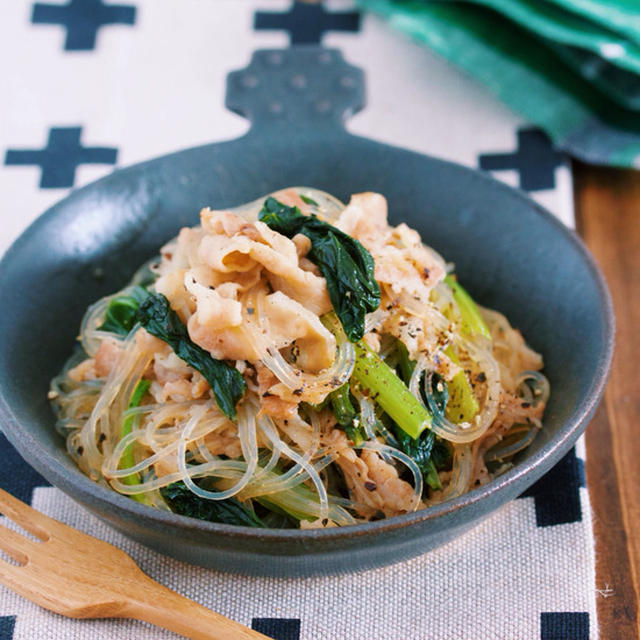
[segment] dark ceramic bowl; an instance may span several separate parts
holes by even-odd
[[[74,193],[40,217],[12,246],[0,264],[0,295],[4,311],[0,316],[0,406],[3,430],[24,458],[53,484],[126,535],[161,552],[195,564],[236,572],[283,576],[341,572],[383,565],[417,555],[453,539],[526,489],[553,466],[573,445],[600,400],[608,373],[613,345],[613,317],[608,290],[593,260],[578,238],[526,196],[477,172],[450,163],[350,135],[341,126],[346,114],[363,106],[362,72],[344,63],[339,52],[312,48],[257,52],[249,68],[228,77],[227,105],[251,118],[252,130],[240,139],[183,151],[120,171]],[[152,509],[90,482],[67,457],[46,397],[49,383],[72,349],[83,312],[92,301],[125,285],[135,269],[183,226],[195,224],[203,204],[218,208],[237,205],[282,187],[301,184],[317,187],[344,199],[356,191],[375,190],[388,197],[393,224],[403,220],[420,231],[424,240],[454,263],[463,283],[481,303],[504,312],[544,357],[552,391],[541,434],[516,467],[489,484],[450,502],[411,514],[347,528],[315,531],[249,529],[199,521]]]

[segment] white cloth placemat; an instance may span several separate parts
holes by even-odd
[[[59,198],[113,169],[178,149],[241,135],[249,125],[224,108],[225,74],[247,65],[253,49],[316,41],[341,49],[347,61],[365,69],[369,105],[346,125],[355,133],[492,171],[497,178],[524,189],[567,224],[573,225],[572,184],[568,161],[552,149],[544,135],[516,117],[476,85],[429,52],[392,31],[375,17],[360,15],[349,0],[314,5],[276,0],[97,0],[17,0],[3,4],[0,26],[0,160],[0,189],[3,199],[0,252],[4,251],[26,226]],[[474,530],[442,548],[408,562],[355,575],[294,580],[238,577],[192,567],[159,555],[120,536],[29,470],[0,434],[0,485],[52,516],[126,549],[152,577],[201,603],[280,640],[407,640],[465,640],[502,639],[585,640],[597,637],[593,537],[587,491],[584,485],[583,443],[520,499],[512,502]],[[0,640],[166,638],[177,636],[131,621],[73,621],[48,613],[0,587]]]

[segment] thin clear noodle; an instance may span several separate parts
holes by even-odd
[[[310,479],[314,485],[318,494],[320,509],[320,519],[328,518],[328,499],[326,490],[318,474],[313,467],[303,457],[296,453],[284,443],[282,443],[282,453],[293,461],[301,466],[307,473]],[[262,414],[258,419],[262,432],[270,439],[277,438],[277,431],[273,422],[269,416]]]
[[[423,490],[424,487],[422,474],[415,461],[406,454],[388,445],[382,444],[375,440],[363,442],[361,445],[351,447],[357,449],[369,449],[377,452],[384,456],[394,458],[404,464],[412,473],[414,480],[414,495],[409,512],[417,510],[421,503]]]
[[[192,481],[186,465],[186,441],[196,425],[199,417],[193,418],[193,423],[184,429],[183,434],[179,441],[178,456],[178,465],[180,472],[184,474],[183,482],[192,492],[200,497],[211,500],[223,500],[234,496],[243,490],[254,475],[258,462],[258,452],[256,428],[256,410],[252,403],[245,400],[238,408],[238,436],[240,440],[243,456],[247,466],[245,472],[238,482],[230,488],[223,491],[211,491],[201,488]]]

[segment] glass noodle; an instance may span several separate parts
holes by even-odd
[[[184,230],[161,250],[159,258],[141,268],[128,287],[90,305],[81,323],[78,350],[52,382],[49,396],[57,414],[57,428],[66,439],[69,454],[90,479],[154,508],[241,526],[302,527],[344,526],[411,512],[464,494],[514,463],[542,429],[542,416],[550,391],[539,356],[499,312],[476,306],[440,255],[424,245],[406,225],[391,228],[386,221],[386,203],[378,194],[358,194],[347,207],[332,195],[306,186],[275,192],[267,217],[265,197],[227,211],[202,210],[202,225]],[[361,252],[371,256],[376,279],[380,294],[379,308],[366,315],[358,341],[330,300],[333,285],[323,268],[329,262],[347,297],[359,286],[354,270],[371,279]],[[228,382],[215,387],[216,374],[242,384],[234,414],[218,398]],[[305,339],[318,359],[329,344],[328,361],[316,369],[306,368],[298,354]],[[274,313],[268,297],[276,291],[289,307],[289,323]],[[304,235],[309,216],[314,216],[330,231]],[[167,303],[142,313],[141,308],[163,298]],[[321,247],[312,242],[333,238]]]

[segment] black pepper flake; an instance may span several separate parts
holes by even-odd
[[[429,269],[425,267],[423,270],[423,274],[425,278],[428,278],[430,273]]]
[[[327,526],[329,521],[328,518],[325,518],[322,520],[322,524],[323,526]]]
[[[274,394],[268,391],[262,394],[263,399],[264,398],[272,397],[276,394]]]
[[[79,446],[77,449],[77,453],[78,455],[82,455],[84,451],[84,447],[83,446]]]
[[[254,308],[249,307],[247,308],[247,312],[249,315],[253,315],[254,313]]]
[[[98,443],[101,443],[105,441],[107,437],[106,434],[102,433],[101,432],[99,438]]]
[[[480,372],[476,377],[476,380],[481,383],[486,382],[486,375],[484,372]]]
[[[531,405],[531,403],[527,402],[522,402],[521,405],[522,408],[529,408]]]
[[[364,486],[368,491],[375,491],[377,487],[376,483],[372,481],[365,481]]]
[[[292,391],[293,395],[297,396],[301,396],[303,392],[303,388],[299,388]]]

